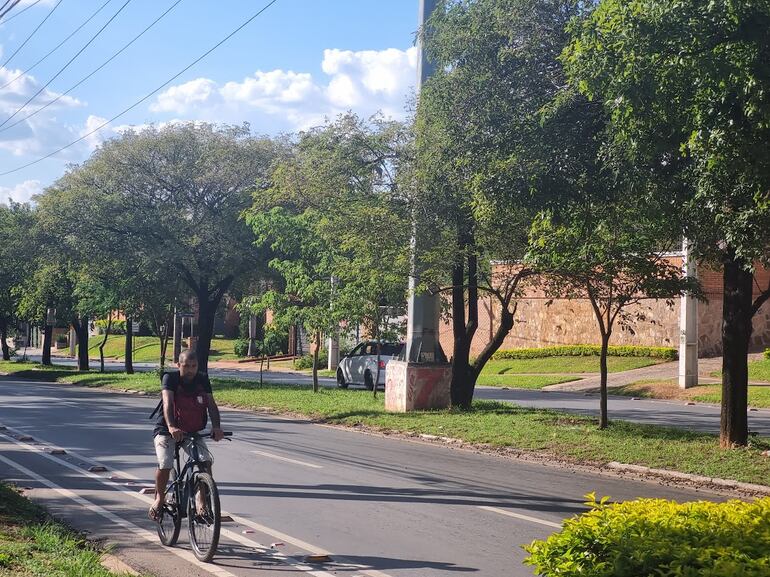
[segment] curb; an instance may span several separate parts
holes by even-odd
[[[761,494],[770,496],[770,487],[756,484],[741,482],[733,480],[709,477],[661,469],[652,468],[639,465],[626,464],[612,461],[606,464],[606,467],[616,471],[650,475],[678,481],[686,481],[706,485],[712,485],[725,488]]]

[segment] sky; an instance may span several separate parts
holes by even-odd
[[[231,124],[249,123],[254,133],[273,135],[308,129],[349,110],[366,117],[379,112],[389,118],[404,119],[415,90],[417,53],[414,44],[419,0],[279,0],[219,48],[131,110],[93,134],[87,134],[159,88],[270,2],[263,0],[24,0],[0,21],[0,196],[0,202],[26,202],[61,176],[69,166],[84,161],[104,139],[117,137],[126,127],[184,121],[202,121]],[[168,10],[167,14],[98,72],[74,87]],[[17,169],[34,162],[81,138],[72,146],[26,168]]]

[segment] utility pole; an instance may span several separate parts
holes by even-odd
[[[409,290],[407,336],[403,360],[389,362],[386,369],[385,410],[396,412],[448,407],[450,403],[451,368],[446,362],[439,343],[440,296],[418,290],[421,275],[425,267],[421,261],[421,254],[425,248],[420,233],[418,215],[412,214],[411,267]],[[422,41],[422,34],[436,8],[437,0],[419,0],[418,23],[421,32],[418,38],[418,51],[417,92],[435,71],[435,65],[427,58]]]
[[[698,382],[698,301],[691,293],[684,293],[680,298],[680,334],[678,382],[680,388],[684,389],[696,386]],[[687,238],[683,242],[682,258],[683,262],[683,276],[688,277],[697,277],[697,268]]]

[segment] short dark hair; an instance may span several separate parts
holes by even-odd
[[[179,361],[180,363],[187,359],[194,359],[195,361],[199,361],[199,359],[196,351],[192,349],[185,349],[180,352],[179,357]]]

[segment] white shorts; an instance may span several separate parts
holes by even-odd
[[[154,443],[159,469],[172,469],[174,465],[174,461],[176,442],[170,435],[159,435],[154,436]],[[213,458],[204,440],[200,437],[197,441],[197,443],[200,460],[209,463],[213,463]],[[192,439],[184,439],[180,448],[189,456],[192,443]]]

